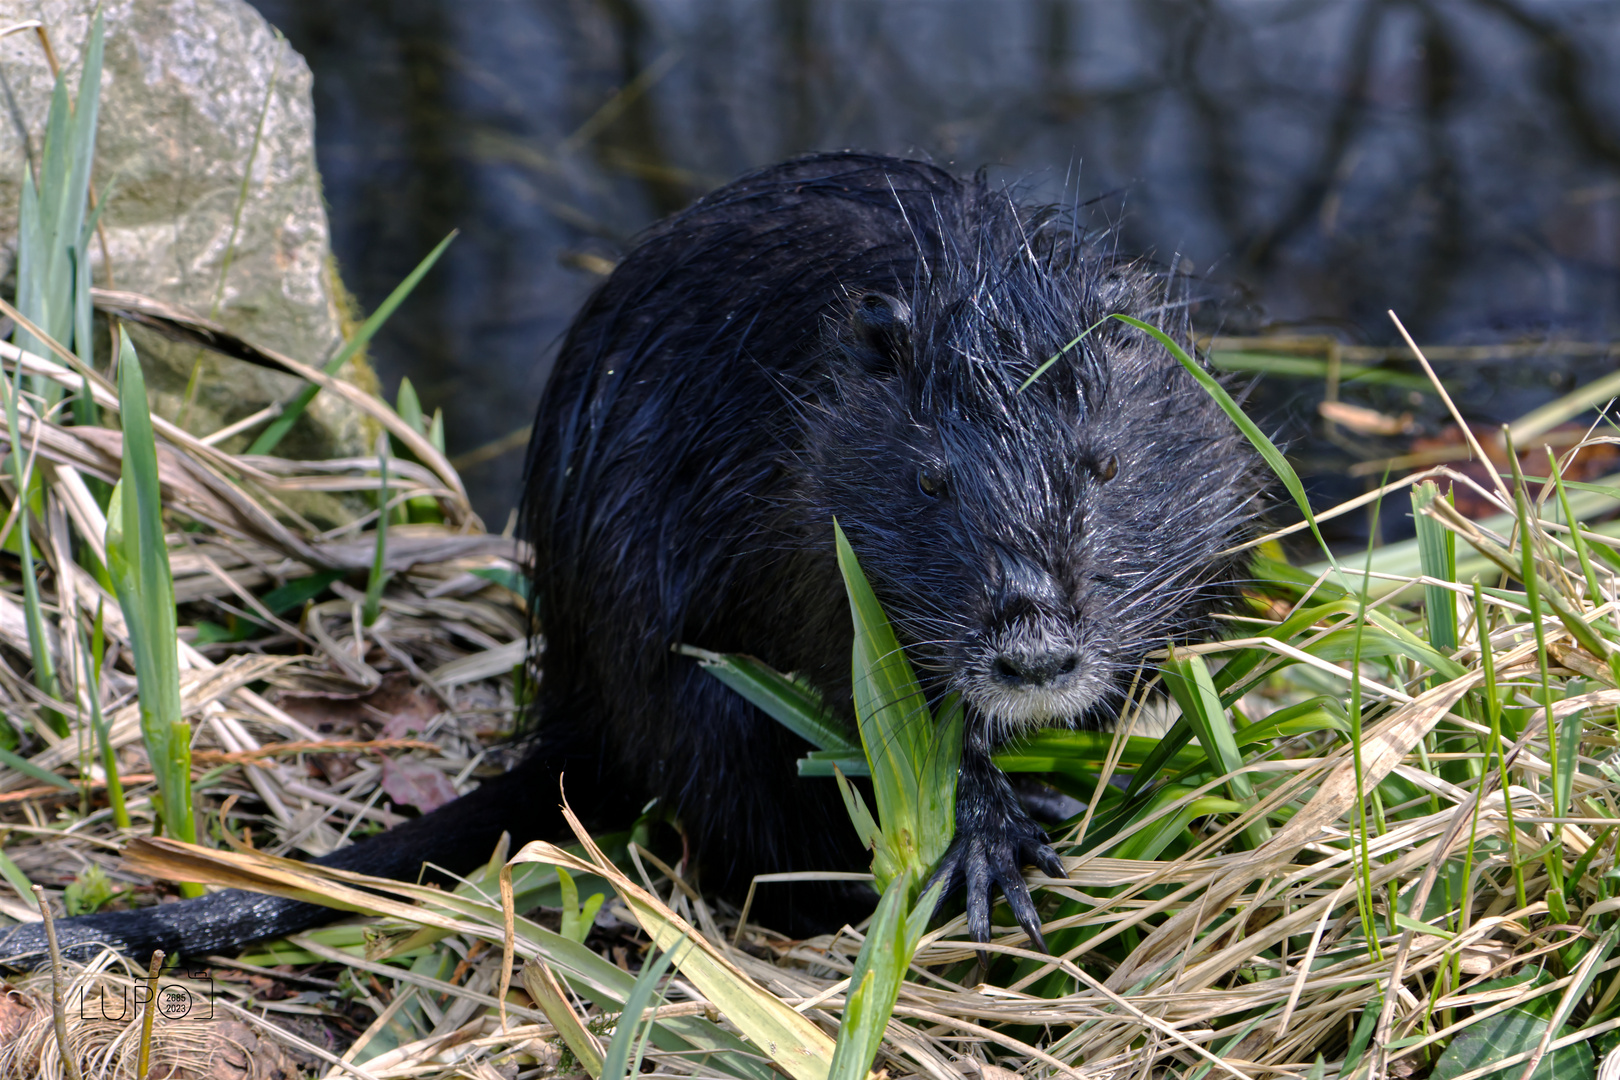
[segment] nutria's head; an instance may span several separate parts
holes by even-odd
[[[955,689],[989,731],[1106,721],[1148,652],[1211,630],[1210,615],[1233,597],[1245,560],[1222,552],[1251,535],[1264,484],[1257,457],[1230,420],[1172,357],[1147,335],[1112,319],[1085,330],[1115,311],[1184,329],[1184,319],[1166,301],[1165,275],[1148,267],[1076,257],[1073,247],[1023,243],[997,263],[980,252],[955,279],[919,272],[914,288],[860,293],[829,332],[842,358],[818,402],[803,411],[805,490],[823,520],[839,519],[907,649],[936,690]],[[1059,360],[1025,388],[1036,368],[1059,353]]]

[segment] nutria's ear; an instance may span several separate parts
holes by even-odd
[[[862,363],[874,374],[886,374],[894,372],[911,358],[911,310],[905,302],[893,296],[879,292],[869,292],[858,298],[851,316],[851,324]]]

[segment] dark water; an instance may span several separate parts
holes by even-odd
[[[1054,201],[1091,201],[1097,220],[1117,222],[1121,246],[1187,261],[1226,301],[1226,328],[1333,331],[1349,342],[1393,342],[1386,309],[1395,308],[1422,342],[1609,338],[1620,317],[1620,3],[1336,0],[845,2],[828,0],[256,0],[314,67],[319,151],[338,255],[348,284],[370,308],[452,227],[464,234],[372,350],[389,390],[408,374],[428,407],[444,407],[451,454],[465,453],[528,423],[556,341],[572,312],[635,231],[737,173],[805,150],[853,147],[930,157],[968,172],[980,166]],[[1550,361],[1456,372],[1466,409],[1483,420],[1507,421],[1601,370]],[[1277,382],[1259,392],[1271,423],[1311,457],[1315,385]],[[480,512],[498,529],[516,496],[521,448],[466,470]]]

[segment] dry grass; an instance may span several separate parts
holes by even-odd
[[[879,1066],[945,1080],[1008,1068],[1032,1076],[1423,1076],[1462,1033],[1514,1013],[1541,1017],[1534,1039],[1514,1043],[1501,1076],[1620,1028],[1616,850],[1620,821],[1615,630],[1620,593],[1605,533],[1560,524],[1554,488],[1475,485],[1505,517],[1480,524],[1438,504],[1427,516],[1485,562],[1484,589],[1399,565],[1399,550],[1374,559],[1375,600],[1365,606],[1343,587],[1361,572],[1275,573],[1233,639],[1192,649],[1217,672],[1250,666],[1229,689],[1242,729],[1316,694],[1335,699],[1352,724],[1277,734],[1244,747],[1245,801],[1227,773],[1181,759],[1159,764],[1162,798],[1121,819],[1089,813],[1065,831],[1067,880],[1039,880],[1053,956],[1034,954],[1010,927],[994,942],[988,983],[959,918],[925,936],[888,1027]],[[376,492],[376,459],[312,462],[240,457],[160,422],[157,427],[177,597],[187,615],[255,617],[269,630],[233,645],[183,646],[183,708],[197,729],[196,778],[204,816],[237,834],[250,827],[262,851],[205,851],[145,838],[131,845],[135,868],[153,879],[212,881],[329,898],[384,920],[369,935],[339,924],[216,966],[218,1015],[207,1023],[158,1024],[155,1060],[178,1076],[256,1076],[283,1060],[335,1077],[538,1076],[579,1067],[564,1035],[583,1030],[600,1053],[611,1044],[646,941],[677,948],[675,974],[635,1020],[657,1022],[644,1060],[659,1075],[768,1077],[767,1060],[799,1080],[824,1077],[862,930],[792,942],[707,900],[645,851],[531,846],[512,865],[518,909],[541,900],[552,913],[534,922],[503,911],[498,859],[454,894],[279,861],[272,854],[326,851],[356,828],[384,823],[377,756],[431,758],[462,786],[492,737],[510,722],[526,623],[517,596],[470,571],[521,565],[515,542],[483,532],[450,465],[431,446],[389,466],[393,499],[433,498],[449,524],[393,527],[381,619],[364,626],[362,587],[337,579],[332,597],[274,617],[260,599],[282,582],[330,570],[362,576],[373,560],[372,521],[323,532],[288,508],[296,492]],[[0,813],[12,862],[52,886],[94,864],[120,881],[138,880],[106,852],[152,831],[119,605],[71,552],[100,550],[106,523],[85,479],[117,480],[120,435],[26,412],[21,430],[0,435],[47,478],[36,535],[59,670],[72,672],[81,629],[100,610],[110,648],[99,688],[76,687],[68,737],[54,735],[29,674],[28,640],[15,581],[0,586],[0,705],[23,734],[29,763],[67,779],[65,788],[14,767],[0,767]],[[48,1004],[37,976],[0,1018],[0,1077],[61,1074]],[[70,1015],[69,1040],[86,1076],[130,1076],[134,1025]],[[135,823],[126,833],[112,828],[86,720],[91,691],[105,708]],[[554,867],[611,898],[586,946],[556,931],[555,909],[572,907]],[[106,381],[0,345],[0,361],[92,394],[109,411],[118,403]],[[1425,585],[1456,595],[1456,650],[1429,650]],[[402,422],[385,403],[283,358],[269,358],[333,389],[396,435]],[[128,297],[102,298],[113,309],[195,334],[201,321]],[[79,986],[122,992],[136,977],[109,955],[74,974]],[[301,706],[326,699],[370,719],[354,731],[322,732]],[[1098,763],[1122,776],[1142,766],[1123,730]],[[442,750],[386,727],[411,708]],[[1151,858],[1118,854],[1165,829],[1174,841]],[[309,768],[318,753],[351,755],[347,776]],[[1521,586],[1525,544],[1540,592],[1533,604]],[[0,914],[31,918],[25,899],[11,895]],[[345,1051],[319,1043],[333,1030],[353,1038]]]

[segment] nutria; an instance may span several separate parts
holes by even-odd
[[[1128,312],[1186,338],[1187,318],[1163,269],[1119,256],[1064,215],[925,163],[852,153],[809,156],[748,175],[651,228],[573,320],[541,403],[529,455],[523,514],[535,555],[532,598],[546,637],[533,754],[517,768],[437,811],[318,861],[377,874],[414,878],[424,860],[464,872],[486,858],[503,828],[518,840],[562,834],[557,780],[589,823],[625,822],[652,796],[679,820],[705,886],[727,894],[763,871],[862,868],[865,861],[833,783],[795,776],[804,743],[672,649],[674,644],[751,654],[806,677],[851,724],[851,619],[834,555],[833,520],[840,521],[932,697],[957,690],[967,708],[955,840],[938,871],[966,893],[971,935],[987,941],[993,885],[1037,945],[1040,924],[1019,868],[1030,863],[1058,877],[1063,868],[990,756],[1000,743],[1038,725],[1107,725],[1148,652],[1213,631],[1212,614],[1233,598],[1243,565],[1228,550],[1251,533],[1264,483],[1254,453],[1197,382],[1150,337],[1105,315]],[[161,908],[64,920],[58,927],[69,946],[102,940],[139,955],[155,947],[195,954],[298,928],[331,913],[313,905],[229,892]],[[799,893],[781,913],[788,925],[810,927],[846,913],[833,894]],[[39,933],[23,927],[0,952],[33,953]]]

